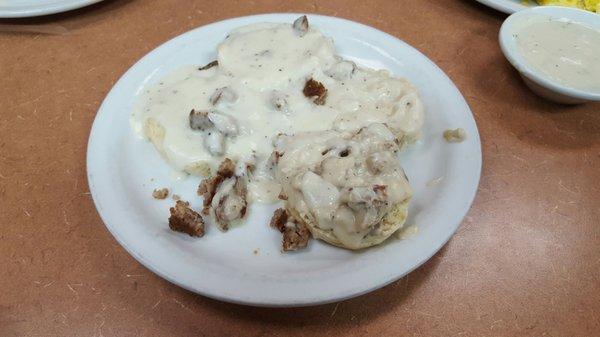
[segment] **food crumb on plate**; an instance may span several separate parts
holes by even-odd
[[[177,201],[181,199],[181,197],[177,194],[173,194],[172,197],[173,200]]]
[[[161,200],[167,198],[167,197],[169,194],[169,189],[167,188],[157,188],[156,190],[155,188],[152,194],[153,198]]]
[[[443,136],[446,141],[451,143],[455,143],[464,141],[466,138],[466,133],[463,128],[458,128],[456,129],[449,129],[444,131]]]
[[[445,177],[441,176],[436,178],[435,178],[428,181],[426,184],[427,187],[434,187],[438,185],[444,178]]]
[[[398,230],[396,234],[398,239],[403,240],[414,236],[418,234],[419,229],[418,226],[414,225],[410,225]]]

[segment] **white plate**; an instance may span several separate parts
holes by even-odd
[[[52,14],[68,11],[86,6],[99,2],[100,0],[0,0],[0,18],[12,18],[29,17]]]
[[[177,182],[172,181],[170,169],[147,141],[136,138],[130,129],[129,116],[138,94],[146,84],[157,82],[166,74],[184,65],[203,65],[215,58],[215,48],[233,28],[256,22],[292,22],[300,14],[268,14],[231,19],[211,24],[186,33],[160,46],[139,61],[117,82],[104,101],[95,119],[89,140],[87,161],[90,189],[98,211],[108,228],[125,249],[144,265],[162,277],[189,290],[224,301],[264,306],[297,306],[337,301],[369,292],[400,278],[428,260],[454,233],[472,203],[480,178],[481,152],[478,131],[470,110],[461,94],[451,81],[436,65],[415,49],[394,37],[370,27],[338,18],[310,15],[309,20],[312,25],[334,39],[339,53],[363,65],[390,69],[395,75],[407,77],[420,91],[427,113],[423,139],[403,154],[402,160],[415,193],[407,223],[417,225],[420,233],[406,240],[391,239],[381,246],[359,252],[344,250],[313,240],[305,251],[285,254],[280,252],[281,235],[267,226],[275,206],[252,205],[247,223],[224,234],[210,226],[204,238],[196,239],[168,230],[167,219],[172,200],[158,201],[151,198],[152,188],[168,186],[198,207],[201,203],[195,192],[199,179],[190,178]],[[447,144],[441,135],[446,128],[462,127],[469,135],[463,143]],[[436,187],[427,187],[427,182],[437,177],[445,177]]]
[[[505,13],[510,14],[528,8],[537,6],[534,0],[527,1],[519,0],[475,0],[483,4]]]

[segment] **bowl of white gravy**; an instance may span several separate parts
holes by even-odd
[[[502,25],[499,36],[501,49],[508,60],[519,72],[527,86],[539,96],[559,103],[574,104],[600,100],[600,15],[594,13],[572,8],[551,6],[544,6],[520,11],[508,17]]]

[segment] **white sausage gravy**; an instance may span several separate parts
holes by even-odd
[[[549,77],[567,86],[588,91],[600,92],[600,30],[592,28],[580,23],[563,19],[558,19],[540,15],[527,18],[517,24],[519,28],[514,35],[519,50],[526,62]]]
[[[217,48],[217,60],[203,67],[188,66],[169,74],[158,83],[149,86],[141,93],[132,113],[131,124],[136,133],[150,140],[169,164],[177,170],[204,176],[214,173],[225,157],[237,162],[236,176],[246,178],[248,201],[271,203],[284,196],[289,206],[313,215],[322,229],[334,232],[343,245],[358,248],[360,239],[370,232],[393,205],[411,197],[412,191],[395,155],[400,148],[418,138],[423,124],[424,109],[416,89],[405,79],[393,77],[386,71],[363,68],[336,55],[332,40],[308,25],[303,16],[293,24],[277,23],[252,24],[233,30]]]

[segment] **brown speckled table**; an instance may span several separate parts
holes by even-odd
[[[57,24],[69,30],[68,36],[0,32],[0,336],[284,336],[350,335],[403,336],[600,336],[600,104],[567,107],[549,103],[531,94],[501,54],[496,37],[504,15],[468,0],[354,1],[229,1],[125,0],[103,2],[74,12],[36,19],[0,21],[4,24]],[[376,292],[340,303],[299,309],[253,308],[217,302],[186,291],[159,278],[131,258],[110,235],[97,214],[89,194],[85,170],[86,146],[90,127],[100,103],[115,81],[138,59],[163,42],[194,27],[222,19],[256,13],[283,11],[312,12],[343,17],[373,26],[407,41],[430,57],[454,80],[473,110],[481,133],[484,163],[480,187],[473,206],[456,235],[434,258],[406,277]]]

